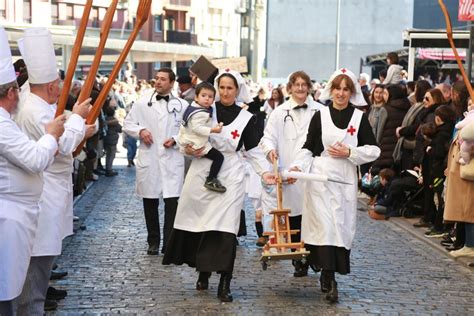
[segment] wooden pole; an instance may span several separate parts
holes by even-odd
[[[56,109],[55,117],[57,117],[63,113],[65,109],[72,82],[77,64],[78,59],[82,45],[83,40],[89,19],[90,13],[92,6],[92,0],[87,0],[76,37],[64,81],[62,90],[58,102],[57,111]]]

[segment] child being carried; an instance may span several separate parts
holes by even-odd
[[[224,157],[221,152],[212,147],[208,140],[211,133],[220,133],[222,129],[223,124],[222,122],[212,128],[212,107],[216,92],[215,88],[210,83],[204,82],[197,85],[195,93],[196,93],[195,100],[185,111],[183,115],[183,121],[178,136],[178,142],[180,146],[180,151],[184,153],[184,148],[188,145],[192,145],[192,149],[204,148],[203,152],[205,157],[212,160],[209,175],[206,180],[204,186],[208,189],[213,191],[222,193],[226,192],[226,188],[221,184],[217,177],[223,163]]]

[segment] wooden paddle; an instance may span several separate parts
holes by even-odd
[[[106,43],[113,19],[118,2],[118,0],[112,0],[111,4],[107,10],[101,27],[100,36],[100,40],[90,69],[85,82],[82,88],[77,101],[79,103],[81,103],[90,97],[93,86],[95,82],[96,73],[97,73]]]
[[[82,45],[83,40],[89,19],[90,12],[92,7],[92,0],[87,0],[78,30],[73,48],[65,77],[61,94],[59,98],[56,112],[54,117],[57,117],[63,113],[65,109],[69,93],[77,64],[78,59]]]
[[[141,0],[138,5],[136,23],[132,32],[117,61],[114,66],[113,70],[110,74],[106,83],[102,89],[91,110],[86,120],[86,124],[93,124],[99,116],[101,109],[116,78],[140,30],[148,18],[150,11],[151,4],[151,0]],[[83,140],[74,153],[75,157],[79,154],[82,149],[84,145],[86,140]]]
[[[446,31],[449,43],[452,49],[464,82],[468,90],[471,100],[474,100],[474,92],[470,82],[465,72],[464,67],[458,53],[454,43],[453,36],[451,20],[448,12],[443,0],[437,0],[445,17],[446,25]],[[471,56],[466,56],[467,58],[471,58]]]

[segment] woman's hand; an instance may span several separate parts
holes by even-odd
[[[334,158],[348,158],[350,155],[350,148],[344,144],[340,142],[336,142],[334,145],[330,146],[329,147],[327,151],[330,156]]]
[[[400,138],[400,131],[402,127],[397,127],[396,130],[395,135],[396,133],[397,138]]]
[[[295,172],[299,172],[303,171],[299,168],[295,166],[293,167],[292,167],[287,171],[292,172],[292,171]],[[292,178],[287,178],[286,180],[288,184],[294,184],[297,180],[298,179]]]
[[[269,151],[267,155],[267,159],[273,164],[278,158],[278,154],[277,154],[276,150],[273,149]]]
[[[262,178],[265,184],[269,185],[273,185],[277,183],[276,182],[277,176],[274,174],[270,172],[266,172],[262,174]]]
[[[190,156],[199,157],[197,158],[204,156],[204,154],[203,152],[205,147],[202,147],[198,149],[193,149],[192,145],[191,144],[187,144],[185,148],[185,153]]]

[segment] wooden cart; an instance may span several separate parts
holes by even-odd
[[[261,261],[263,270],[267,270],[267,263],[272,260],[304,260],[310,254],[304,247],[304,242],[291,242],[291,235],[297,234],[300,230],[294,230],[290,229],[289,216],[292,210],[283,208],[282,182],[282,178],[278,171],[278,165],[276,160],[273,165],[275,175],[277,176],[276,182],[277,190],[277,208],[270,212],[273,216],[273,231],[264,232],[264,236],[268,236],[268,241],[263,248],[263,252],[260,261]]]

